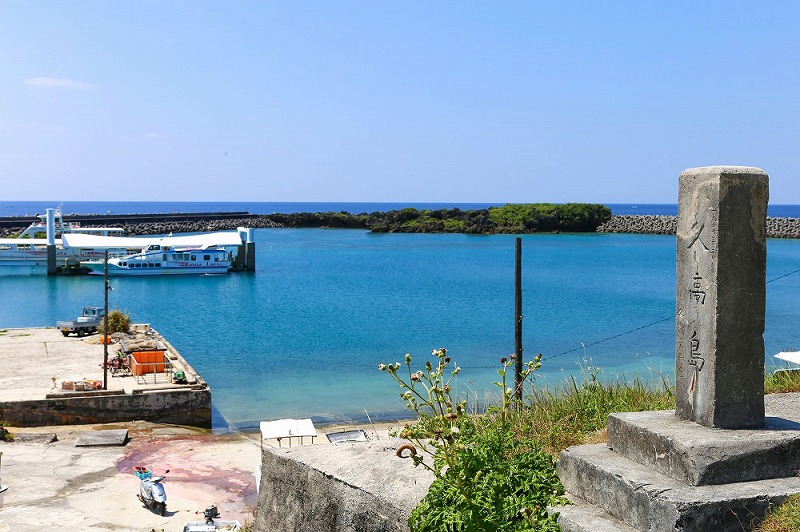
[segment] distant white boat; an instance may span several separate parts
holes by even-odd
[[[199,247],[178,247],[171,245],[156,243],[143,248],[140,252],[124,256],[108,259],[108,275],[144,276],[153,275],[172,275],[225,274],[231,269],[233,257],[232,252],[215,246]],[[81,266],[89,268],[89,275],[105,275],[105,260],[100,260],[81,261]]]
[[[122,236],[124,232],[123,228],[107,227],[94,227],[90,228],[82,227],[79,222],[64,222],[60,208],[58,209],[52,209],[54,236],[57,237],[64,233],[81,233],[108,236]],[[43,215],[37,215],[39,220],[34,222],[16,237],[32,239],[42,238],[47,232],[47,219],[48,213]]]
[[[38,216],[39,220],[34,222],[15,238],[0,238],[0,266],[11,266],[24,267],[28,269],[39,267],[46,268],[47,264],[47,254],[48,238],[42,238],[47,232],[47,220],[48,214]],[[123,229],[110,227],[82,228],[78,222],[63,222],[61,209],[48,209],[53,219],[53,228],[55,233],[52,240],[55,246],[56,260],[57,266],[77,265],[81,261],[103,258],[105,249],[83,248],[65,248],[61,238],[54,237],[70,234],[75,234],[111,236],[120,236],[124,233]],[[118,252],[125,250],[114,250]]]

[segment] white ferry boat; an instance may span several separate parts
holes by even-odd
[[[108,275],[144,276],[153,275],[208,274],[225,274],[230,270],[233,260],[232,252],[214,245],[201,247],[182,247],[160,243],[152,243],[137,253],[108,259]],[[90,269],[89,275],[105,275],[105,260],[100,260],[81,261],[82,266]]]

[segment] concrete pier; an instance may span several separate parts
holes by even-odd
[[[0,415],[0,419],[20,427],[101,423],[141,420],[186,425],[207,428],[211,428],[211,390],[207,384],[167,340],[156,333],[146,337],[158,339],[166,349],[166,355],[175,368],[184,370],[188,384],[177,384],[170,381],[166,373],[152,373],[139,376],[114,376],[108,371],[107,390],[63,390],[62,383],[66,381],[103,380],[103,346],[98,335],[81,338],[72,336],[64,337],[56,328],[0,329]],[[109,348],[109,354],[114,353],[119,346],[113,343]]]

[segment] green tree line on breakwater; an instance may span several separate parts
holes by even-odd
[[[287,227],[297,228],[305,227],[357,228],[368,229],[377,233],[456,233],[479,234],[509,233],[514,234],[544,232],[594,232],[596,228],[611,218],[611,211],[608,207],[598,204],[570,203],[562,204],[537,203],[533,204],[513,204],[485,209],[465,210],[457,209],[421,210],[413,208],[381,212],[355,214],[340,212],[274,214],[267,216],[273,221]]]

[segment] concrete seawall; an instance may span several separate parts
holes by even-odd
[[[668,234],[676,234],[677,216],[651,215],[613,215],[611,219],[597,228],[597,232],[608,233]],[[800,238],[800,218],[782,218],[767,218],[767,238]]]
[[[402,441],[393,439],[365,442],[345,442],[334,445],[312,445],[289,448],[264,447],[262,454],[262,473],[258,505],[255,514],[255,530],[312,532],[321,531],[408,532],[407,521],[411,511],[424,496],[433,480],[433,474],[421,467],[415,468],[411,460],[396,457],[396,448]]]

